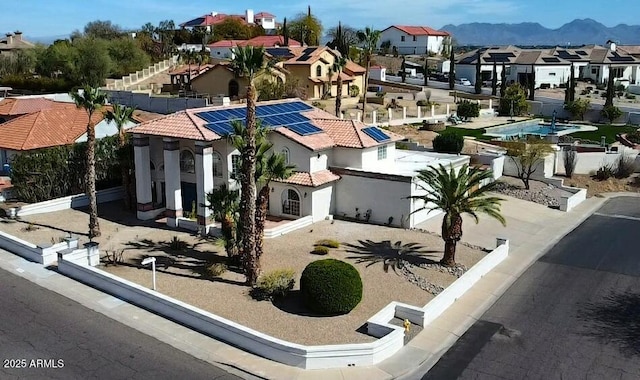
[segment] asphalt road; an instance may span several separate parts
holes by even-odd
[[[423,378],[440,380],[455,379],[640,379],[640,198],[617,198],[608,202],[528,269],[488,311],[458,341]]]
[[[41,287],[0,268],[0,380],[21,379],[224,379],[240,379],[222,370],[122,324],[58,294]]]

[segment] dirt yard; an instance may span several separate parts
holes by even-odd
[[[205,268],[213,263],[226,261],[226,255],[212,240],[199,238],[190,233],[168,229],[160,224],[140,223],[129,215],[123,215],[119,204],[99,205],[102,212],[100,223],[103,235],[99,239],[101,252],[124,250],[125,263],[117,266],[101,264],[102,269],[150,288],[152,278],[150,268],[140,266],[141,259],[150,256],[157,256],[157,287],[160,292],[249,327],[282,339],[304,344],[326,344],[368,342],[375,339],[361,332],[365,321],[390,302],[395,300],[423,307],[434,295],[415,284],[416,277],[425,284],[444,288],[458,277],[432,263],[442,257],[443,242],[439,237],[422,232],[340,221],[324,221],[278,238],[266,240],[262,266],[264,271],[291,267],[296,273],[296,285],[292,294],[282,302],[256,301],[250,297],[242,275],[229,270],[217,279],[205,275]],[[303,307],[298,290],[299,277],[305,266],[312,261],[329,257],[344,260],[353,264],[361,274],[364,285],[363,300],[349,315],[335,317],[319,317]],[[33,243],[51,243],[71,233],[85,241],[88,218],[84,211],[67,210],[60,212],[26,217],[24,221],[12,223],[0,223],[1,230]],[[484,251],[459,244],[457,254],[458,263],[469,268],[485,255]],[[327,257],[310,254],[315,241],[326,238],[335,239],[342,243],[340,248],[331,250]],[[411,282],[403,270],[393,270],[393,262],[401,253],[413,277]],[[186,243],[186,248],[177,251],[171,249],[170,241],[175,236]],[[385,273],[384,262],[392,265]]]
[[[575,174],[571,179],[565,179],[564,183],[569,186],[587,189],[587,196],[590,197],[600,194],[610,192],[640,192],[640,177],[635,176],[625,179],[610,178],[603,181],[596,180],[590,175]]]

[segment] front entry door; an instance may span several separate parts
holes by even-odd
[[[195,205],[196,210],[193,210],[193,202],[197,201],[197,195],[196,184],[193,183],[181,182],[182,202],[182,207],[185,212],[196,211],[198,206],[197,203]]]

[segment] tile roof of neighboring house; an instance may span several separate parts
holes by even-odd
[[[61,105],[20,116],[0,125],[0,148],[19,151],[31,150],[54,146],[72,144],[86,132],[88,116],[85,110],[77,108],[74,104],[67,103]],[[104,119],[104,113],[96,112],[93,116],[93,122],[97,124]],[[111,108],[105,107],[105,111]]]
[[[284,62],[285,65],[309,65],[314,63],[322,59],[322,55],[324,52],[328,52],[336,57],[340,54],[327,46],[319,46],[317,47],[289,47],[289,49],[294,56]]]
[[[631,55],[640,55],[640,45],[624,45],[620,46],[620,44],[617,48],[617,49]]]
[[[133,113],[132,117],[136,122],[140,123],[157,119],[161,117],[164,117],[165,115],[157,113],[150,112],[136,109]]]
[[[275,18],[276,16],[270,13],[266,12],[259,12],[254,15],[255,20],[256,19],[269,18]]]
[[[325,131],[331,138],[334,142],[336,146],[352,148],[366,148],[381,145],[361,130],[368,126],[361,122],[354,120],[340,119],[334,118],[332,119],[314,119],[314,124]],[[383,131],[390,137],[390,141],[399,141],[404,137],[389,131]]]
[[[283,37],[275,35],[271,35],[267,36],[260,36],[247,40],[224,40],[218,41],[207,46],[213,48],[229,48],[239,46],[253,46],[255,47],[262,46],[266,48],[277,47],[281,47],[284,43]],[[289,46],[294,47],[298,47],[302,46],[299,42],[293,39],[289,39]]]
[[[317,187],[327,183],[333,182],[338,180],[341,178],[339,175],[335,174],[329,170],[323,170],[311,173],[307,172],[297,172],[288,178],[283,180],[273,180],[279,182],[310,187]]]
[[[365,73],[367,69],[363,67],[351,60],[347,60],[347,64],[345,66],[344,70],[350,74],[352,75],[355,74]]]
[[[222,40],[218,41],[208,45],[208,47],[213,48],[230,48],[238,46],[241,42],[245,41],[246,40]]]
[[[392,26],[384,30],[391,28],[395,28],[400,30],[410,35],[421,36],[419,35],[438,36],[449,36],[449,33],[445,31],[441,31],[425,26],[414,26],[396,25],[392,25]]]
[[[0,101],[0,115],[11,116],[22,115],[39,111],[44,109],[48,109],[61,104],[68,104],[52,101],[54,100],[38,97],[40,98],[6,98]]]
[[[0,50],[10,50],[27,48],[31,48],[35,46],[35,44],[23,39],[21,33],[17,35],[12,34],[11,36],[7,36],[3,38],[0,38]],[[11,40],[11,43],[8,41]]]
[[[363,148],[381,145],[361,130],[368,125],[357,121],[340,119],[324,111],[314,107],[310,110],[302,113],[315,125],[324,132],[302,136],[283,126],[274,129],[274,131],[304,146],[313,151],[323,150],[336,146],[355,148]],[[201,141],[214,141],[224,138],[204,126],[208,123],[194,114],[197,113],[225,109],[242,108],[247,106],[243,104],[229,106],[213,106],[182,111],[150,121],[144,122],[129,129],[129,133],[196,140]],[[259,105],[272,104],[279,104],[301,100],[298,99],[286,99],[264,102],[259,102]],[[390,141],[398,141],[404,138],[392,132],[383,131],[390,137]]]

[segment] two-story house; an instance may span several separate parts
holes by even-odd
[[[427,54],[429,53],[440,54],[447,39],[451,39],[449,32],[436,30],[427,26],[415,26],[393,25],[381,31],[379,42],[379,46],[387,41],[389,41],[391,47],[396,49],[398,53],[402,55],[409,54]]]
[[[395,143],[404,137],[352,120],[340,119],[297,99],[283,100],[257,103],[257,117],[271,129],[268,135],[274,151],[283,153],[289,163],[295,165],[297,171],[289,179],[270,183],[269,216],[312,223],[335,214],[387,225],[412,227],[436,214],[419,210],[424,204],[406,198],[424,192],[423,184],[415,178],[416,171],[440,163],[457,167],[469,162],[468,157],[415,151],[396,151]],[[169,226],[193,227],[196,222],[185,218],[185,211],[196,211],[198,228],[206,231],[216,224],[210,219],[211,211],[203,205],[207,193],[223,184],[233,188],[239,187],[236,182],[240,154],[228,141],[231,120],[244,120],[247,108],[243,104],[224,107],[210,107],[186,110],[144,123],[132,128],[135,158],[138,219],[152,219],[164,213]]]
[[[244,14],[229,14],[219,13],[214,11],[210,13],[193,19],[180,24],[180,27],[185,28],[200,28],[205,30],[209,33],[213,31],[214,26],[229,19],[236,19],[247,25],[258,25],[262,27],[268,35],[276,31],[278,25],[276,21],[276,16],[267,12],[260,12],[256,13],[251,9],[247,9]]]

